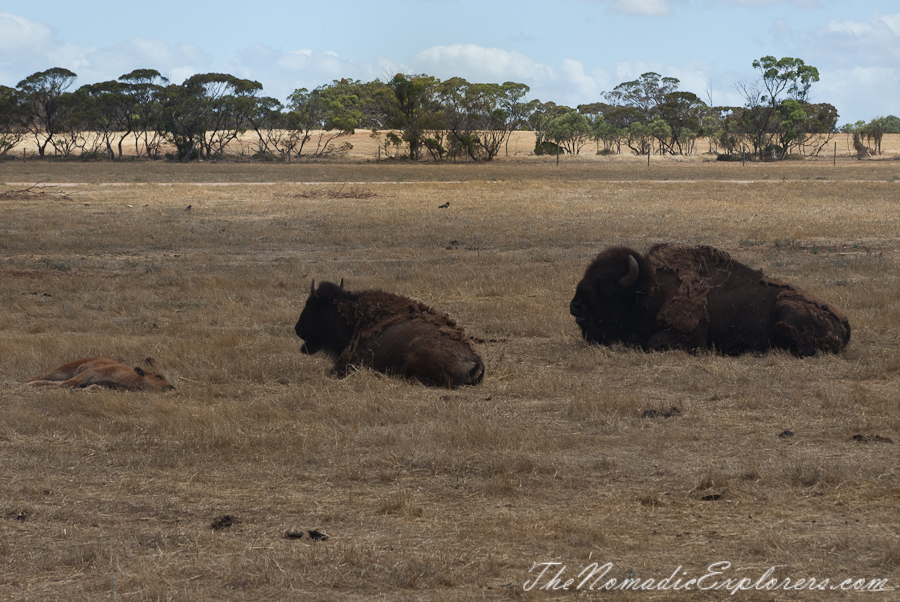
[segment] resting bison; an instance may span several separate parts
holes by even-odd
[[[32,380],[28,385],[33,386],[44,386],[80,388],[97,388],[104,387],[134,390],[144,389],[153,390],[175,389],[161,374],[145,371],[138,367],[132,368],[109,358],[97,357],[88,357],[70,362]]]
[[[380,291],[350,292],[330,282],[322,282],[317,290],[313,281],[309,297],[295,327],[295,333],[305,341],[300,351],[310,355],[322,351],[335,361],[334,372],[341,377],[353,367],[367,367],[388,374],[401,376],[431,386],[453,387],[480,383],[486,368],[471,339],[447,316],[411,299]]]
[[[608,345],[616,341],[636,345],[646,350],[713,348],[723,353],[762,352],[772,347],[788,349],[796,356],[811,356],[819,350],[838,353],[850,340],[849,320],[841,311],[793,286],[767,278],[763,274],[736,261],[726,252],[707,246],[693,248],[661,244],[653,247],[646,256],[626,247],[612,247],[600,253],[587,269],[569,308],[586,341]]]

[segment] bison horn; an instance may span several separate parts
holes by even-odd
[[[314,278],[311,283],[310,297],[315,297],[316,295],[315,283]]]
[[[639,267],[637,262],[633,255],[629,255],[629,273],[618,281],[623,288],[631,287],[637,280],[639,273]]]
[[[343,289],[344,287],[344,280],[345,279],[341,278],[339,286],[340,289]]]

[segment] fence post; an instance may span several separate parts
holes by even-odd
[[[837,142],[835,142],[834,145],[833,162],[833,166],[836,165],[836,156]]]

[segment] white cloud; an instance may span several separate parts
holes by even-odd
[[[43,24],[35,22],[7,13],[0,13],[0,60],[6,62],[17,57],[32,55],[36,52],[40,53],[41,49],[48,48],[54,45],[52,29]]]
[[[33,73],[57,67],[69,69],[77,74],[76,86],[115,79],[136,69],[155,69],[178,84],[186,77],[209,68],[213,61],[212,57],[193,44],[181,44],[169,45],[160,40],[138,37],[106,47],[86,47],[61,41],[47,25],[6,13],[0,13],[0,78],[11,86]]]
[[[608,77],[602,72],[596,72],[589,75],[585,73],[583,65],[580,61],[569,59],[565,59],[560,70],[561,78],[567,87],[572,88],[572,93],[581,99],[594,99],[592,100],[583,100],[575,104],[582,104],[599,101],[605,88],[608,84]]]
[[[868,66],[897,67],[900,63],[900,14],[889,16],[875,16],[867,21],[829,20],[826,25],[800,35],[797,39],[800,48],[799,56],[815,57],[815,61],[808,61],[818,68],[837,67],[847,69],[858,66]]]
[[[631,15],[651,17],[668,16],[672,14],[672,10],[667,0],[616,0],[611,4],[610,8],[611,12]]]
[[[820,80],[813,89],[815,96],[813,102],[827,102],[835,106],[840,114],[839,124],[852,123],[860,120],[869,121],[877,117],[891,114],[900,115],[896,99],[900,97],[900,78],[896,69],[888,67],[855,67],[847,69],[820,72]]]
[[[446,46],[435,46],[418,53],[411,62],[413,73],[426,73],[442,79],[461,77],[473,83],[499,83],[510,81],[527,84],[531,90],[528,97],[574,107],[578,105],[601,100],[603,91],[608,89],[611,80],[608,74],[601,70],[586,71],[582,62],[574,59],[564,59],[559,67],[544,65],[521,53],[469,44],[458,44]]]
[[[223,65],[225,71],[239,77],[259,81],[263,86],[262,94],[283,102],[296,90],[302,88],[312,89],[345,78],[353,80],[371,81],[379,78],[392,77],[395,73],[407,71],[402,65],[383,59],[378,59],[372,62],[355,61],[334,52],[305,49],[287,51],[274,49],[263,44],[256,44],[241,50],[234,59]]]
[[[9,13],[0,13],[0,78],[0,82],[11,87],[23,79],[36,72],[45,70],[58,65],[48,65],[49,54],[60,45],[50,27]]]
[[[804,9],[809,8],[818,8],[822,6],[818,0],[709,0],[709,4],[728,6],[737,6],[754,8],[765,7],[782,4]]]
[[[880,20],[884,22],[888,27],[890,27],[895,34],[900,35],[900,13],[894,15],[884,15],[880,16]]]
[[[608,6],[609,13],[646,17],[651,17],[670,16],[673,12],[671,6],[672,0],[591,0],[591,1],[609,5]],[[685,0],[674,0],[677,3]]]
[[[167,71],[169,72],[163,76],[167,77],[172,84],[181,84],[189,78],[198,74],[197,70],[190,66],[183,66],[181,67],[176,67]]]
[[[427,73],[443,79],[459,76],[476,83],[514,81],[530,85],[545,82],[553,78],[553,69],[537,62],[522,53],[506,51],[498,48],[488,48],[471,44],[456,44],[445,46],[435,46],[418,53],[413,59],[411,66],[417,72]]]

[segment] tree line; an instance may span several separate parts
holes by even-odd
[[[54,68],[25,77],[15,88],[0,86],[0,158],[25,139],[34,139],[39,156],[124,158],[126,146],[137,157],[185,160],[223,157],[227,152],[265,161],[339,156],[351,147],[341,139],[360,129],[372,130],[382,158],[445,161],[489,161],[505,150],[511,131],[527,130],[535,134],[534,153],[579,153],[587,147],[601,154],[694,154],[697,139],[707,140],[708,150],[724,158],[782,159],[791,154],[818,154],[839,131],[852,133],[858,145],[873,144],[878,153],[883,133],[900,133],[900,119],[890,116],[838,127],[838,111],[829,103],[810,103],[810,87],[819,80],[818,70],[799,59],[767,56],[753,62],[760,79],[735,85],[746,102],[741,107],[717,106],[679,88],[680,80],[648,72],[603,94],[603,101],[572,107],[525,99],[531,89],[522,83],[472,83],[457,77],[442,81],[432,76],[396,74],[393,78],[368,82],[344,79],[312,89],[297,88],[284,103],[263,95],[260,83],[221,73],[197,74],[176,85],[153,69],[137,69],[113,81],[85,85],[70,92],[78,75],[64,68]],[[164,144],[172,144],[174,153],[163,153]]]

